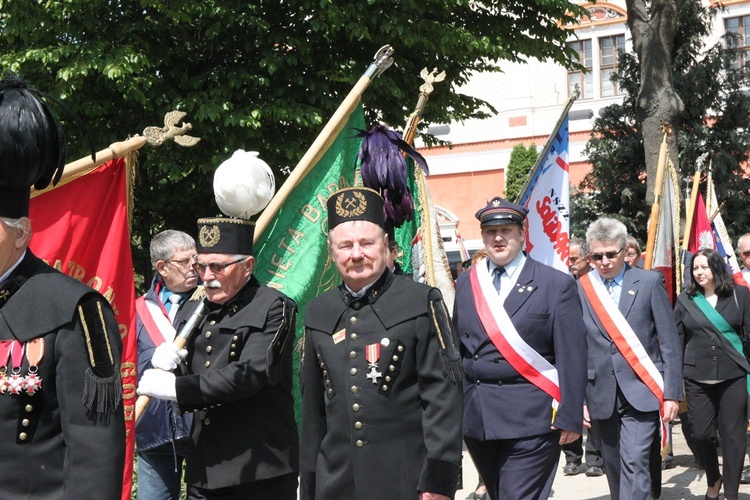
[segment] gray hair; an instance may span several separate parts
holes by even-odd
[[[29,219],[25,217],[21,218],[14,218],[2,217],[3,222],[8,226],[15,229],[21,231],[24,236],[29,236],[31,232],[31,227]]]
[[[628,234],[626,226],[619,220],[612,218],[600,218],[589,225],[586,234],[586,241],[590,249],[593,242],[596,241],[603,243],[615,242],[621,249],[626,247]]]
[[[640,258],[641,249],[640,245],[638,241],[634,236],[630,235],[627,236],[627,241],[626,246],[629,246],[634,248],[639,255]]]
[[[155,267],[158,261],[167,261],[177,252],[183,250],[195,249],[195,240],[188,234],[184,232],[175,230],[165,230],[155,235],[150,243],[150,256],[152,265]]]
[[[579,251],[582,256],[589,254],[589,248],[587,243],[584,239],[574,236],[570,240],[569,247],[577,246],[579,247]]]
[[[740,253],[740,243],[742,240],[750,238],[750,233],[745,233],[738,238],[737,243],[737,247],[736,249],[737,253]]]

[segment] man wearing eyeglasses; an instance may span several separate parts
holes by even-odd
[[[574,279],[568,275],[536,261],[524,253],[526,208],[496,196],[477,212],[487,256],[458,277],[453,320],[460,339],[465,374],[463,431],[465,443],[492,499],[546,499],[550,494],[562,446],[578,439],[582,431],[582,408],[586,377],[586,345],[579,298]]]
[[[174,325],[177,313],[197,287],[198,277],[192,266],[196,252],[194,239],[182,231],[166,230],[154,236],[150,244],[150,258],[156,274],[147,293],[136,301],[138,373],[142,374],[152,367],[152,358],[157,348],[166,342],[173,342],[176,332]],[[174,401],[156,399],[151,402],[137,422],[136,431],[137,471],[138,475],[137,500],[164,499],[179,499],[182,472],[182,463],[187,453],[187,445],[193,415],[182,415]],[[157,355],[156,365],[160,364]]]
[[[206,293],[207,311],[188,342],[186,351],[179,351],[170,343],[162,344],[153,357],[154,366],[162,370],[147,370],[141,380],[137,392],[159,398],[176,400],[182,412],[193,412],[194,417],[188,452],[185,477],[189,499],[267,499],[296,500],[299,444],[292,393],[292,355],[296,307],[294,302],[276,290],[262,285],[253,275],[255,261],[252,252],[254,224],[242,218],[199,219],[198,253],[193,267],[203,281]],[[181,310],[177,318],[178,330],[195,308],[192,302]],[[156,363],[158,350],[163,349],[165,363]],[[177,376],[167,370],[179,367],[182,372]]]
[[[582,300],[588,347],[588,380],[584,419],[598,421],[600,430],[604,465],[612,498],[649,498],[653,487],[649,467],[649,453],[655,434],[659,432],[660,420],[667,423],[677,417],[679,402],[682,398],[682,353],[670,302],[660,273],[644,270],[626,265],[624,252],[627,242],[627,230],[623,223],[614,219],[602,218],[591,224],[586,234],[594,269],[579,279],[579,293]]]

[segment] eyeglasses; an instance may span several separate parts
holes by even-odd
[[[621,248],[620,250],[601,253],[595,253],[591,254],[591,259],[595,261],[600,261],[606,256],[607,259],[610,260],[614,259],[617,255],[621,253],[623,249]]]
[[[245,260],[244,257],[228,263],[223,263],[213,262],[208,264],[194,263],[192,267],[196,272],[200,274],[204,274],[207,268],[214,274],[218,274],[223,273],[226,268],[230,266]]]
[[[180,260],[168,260],[167,262],[177,266],[181,268],[184,268],[193,267],[190,265],[193,259],[192,257],[190,257]]]

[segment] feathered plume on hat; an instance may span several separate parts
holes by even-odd
[[[243,150],[236,150],[232,157],[221,164],[214,174],[214,193],[217,204],[222,212],[231,217],[247,219],[263,210],[271,200],[275,192],[275,178],[269,165],[258,157],[258,152],[247,152]]]
[[[66,142],[64,132],[55,113],[51,110],[46,101],[51,100],[63,109],[83,130],[89,142],[93,157],[94,148],[90,137],[82,122],[74,113],[58,100],[40,91],[29,88],[27,83],[17,75],[6,75],[0,81],[0,216],[16,218],[28,215],[29,194],[31,186],[41,190],[51,183],[55,184],[61,179],[66,159]]]
[[[403,139],[400,133],[389,129],[383,125],[376,125],[369,132],[358,129],[360,133],[355,136],[364,138],[358,155],[363,184],[368,187],[380,193],[384,200],[384,208],[388,226],[389,222],[395,227],[401,227],[405,221],[411,220],[414,210],[413,194],[407,188],[407,167],[403,152],[409,156],[428,174],[428,168],[425,159],[407,143]]]
[[[236,150],[232,157],[221,164],[215,172],[213,186],[216,203],[227,218],[204,218],[198,220],[199,232],[197,246],[198,251],[204,253],[222,253],[251,255],[254,232],[254,223],[250,218],[264,209],[272,199],[275,192],[275,179],[272,171],[268,164],[257,157],[258,153]]]

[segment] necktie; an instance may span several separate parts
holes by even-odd
[[[168,317],[170,322],[173,323],[177,313],[179,309],[179,303],[182,297],[176,293],[169,296],[168,299],[170,306],[168,312]]]
[[[499,293],[501,288],[501,276],[505,271],[506,270],[502,267],[499,266],[494,269],[493,274],[493,284],[497,292]]]
[[[615,299],[614,284],[614,279],[610,278],[609,279],[605,279],[605,285],[608,292],[610,296],[613,300]]]

